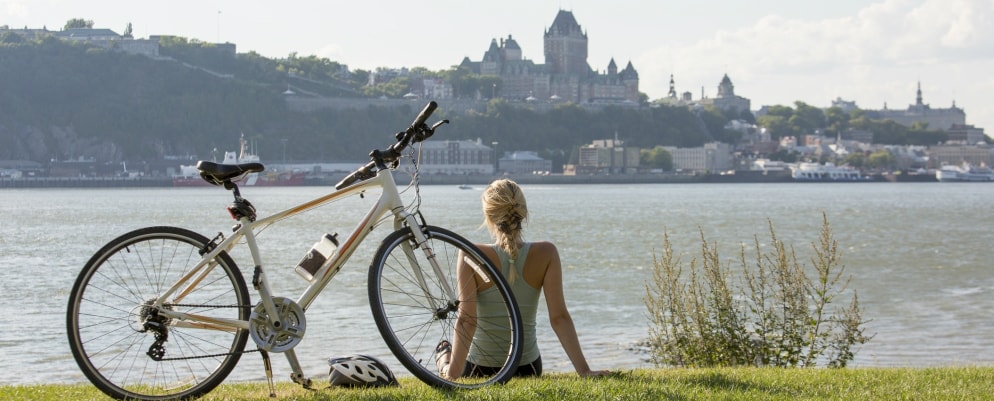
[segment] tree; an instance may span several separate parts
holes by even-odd
[[[93,20],[87,20],[80,18],[74,18],[67,21],[63,29],[66,30],[80,28],[92,29],[94,25]]]
[[[757,125],[767,129],[773,140],[777,140],[781,138],[791,136],[795,134],[791,126],[788,121],[788,117],[780,115],[767,114],[757,119]]]
[[[838,107],[830,107],[824,111],[825,120],[827,133],[836,134],[846,131],[849,127],[850,115]]]
[[[895,158],[889,151],[885,150],[880,150],[871,154],[866,160],[866,166],[872,168],[879,168],[884,169],[892,167],[895,163]]]
[[[133,38],[133,30],[132,23],[129,22],[126,27],[122,36],[125,38]]]
[[[6,31],[1,33],[0,34],[0,44],[18,44],[25,42],[22,36],[13,32]]]
[[[749,110],[748,109],[744,109],[739,112],[737,117],[734,118],[736,118],[747,122],[751,124],[756,124],[756,118],[754,114]]]
[[[843,160],[844,164],[846,164],[855,168],[862,168],[865,162],[866,158],[863,152],[855,152],[849,154],[845,156]]]
[[[823,111],[819,108],[811,106],[798,100],[795,104],[796,108],[793,116],[788,120],[798,134],[812,134],[817,130],[825,126],[825,116]]]
[[[653,168],[661,169],[665,171],[673,170],[673,164],[672,155],[666,149],[661,146],[657,146],[651,149],[642,149],[640,155],[640,164]]]
[[[756,119],[756,124],[766,129],[770,134],[772,139],[776,140],[785,137],[798,135],[789,120],[794,116],[794,110],[787,106],[779,105],[769,106],[765,115]]]
[[[713,106],[707,106],[698,114],[711,137],[712,140],[727,143],[736,143],[741,136],[740,132],[725,130],[725,126],[731,118],[728,114],[737,115],[733,112],[721,110]]]
[[[782,117],[786,119],[792,117],[794,113],[793,109],[788,106],[778,105],[768,107],[766,115],[771,116],[778,116]]]

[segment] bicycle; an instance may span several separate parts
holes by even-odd
[[[514,373],[521,355],[522,321],[516,302],[500,271],[468,240],[444,228],[428,225],[419,209],[418,162],[413,145],[428,139],[446,119],[429,126],[425,122],[438,105],[429,101],[409,128],[396,134],[397,142],[385,149],[370,152],[370,161],[344,178],[327,194],[266,217],[257,217],[254,206],[240,194],[237,180],[265,169],[261,163],[226,165],[202,161],[197,164],[203,179],[232,191],[235,200],[227,209],[237,223],[227,237],[221,232],[211,239],[184,228],[161,226],[137,229],[113,239],[92,256],[80,272],[70,294],[67,316],[67,329],[72,355],[87,378],[100,390],[114,398],[152,400],[185,399],[199,397],[221,384],[245,352],[260,351],[271,395],[275,396],[269,352],[284,353],[291,368],[290,380],[311,389],[312,380],[304,376],[294,350],[306,333],[305,311],[375,227],[392,220],[394,231],[384,237],[370,264],[367,283],[370,305],[377,328],[392,353],[416,377],[434,387],[472,389],[508,381]],[[256,234],[283,219],[347,197],[379,189],[379,198],[337,249],[329,252],[324,246],[334,247],[334,238],[324,238],[300,264],[311,276],[305,290],[296,300],[273,295],[261,259]],[[493,288],[501,295],[501,314],[477,317],[497,321],[507,330],[475,331],[475,337],[508,344],[503,369],[491,376],[450,380],[440,374],[435,358],[436,344],[455,335],[454,323],[459,313],[474,313],[475,299],[461,297],[456,274],[472,275],[463,286],[477,284],[477,292]],[[254,267],[251,282],[260,300],[251,305],[247,285],[230,252],[240,245],[247,246]],[[393,175],[409,148],[413,171],[411,183],[404,191],[414,188],[414,200],[405,206]],[[245,350],[249,337],[257,350]]]

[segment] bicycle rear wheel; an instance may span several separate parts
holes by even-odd
[[[411,228],[400,229],[387,237],[377,251],[369,270],[368,289],[373,316],[385,342],[398,359],[412,374],[432,386],[446,388],[477,388],[496,383],[504,383],[514,375],[520,359],[523,327],[520,314],[512,293],[499,270],[469,241],[447,230],[431,226],[421,228],[428,240],[425,244],[417,245]],[[472,267],[482,284],[476,291],[495,291],[499,300],[486,316],[476,315],[478,323],[474,338],[497,343],[503,351],[492,359],[502,362],[500,370],[491,375],[459,378],[453,381],[441,376],[436,363],[436,346],[443,340],[452,342],[461,299],[456,276],[460,262]],[[437,262],[438,272],[433,267],[431,261]]]
[[[209,240],[194,232],[176,227],[149,227],[127,233],[109,242],[90,259],[80,273],[70,293],[67,315],[67,327],[70,349],[81,370],[94,385],[109,396],[120,399],[161,400],[196,398],[213,389],[230,373],[238,361],[248,336],[247,330],[219,330],[215,328],[197,327],[196,323],[174,321],[158,314],[161,309],[149,306],[200,261],[202,251]],[[162,308],[213,318],[248,320],[250,314],[248,289],[238,268],[226,253],[220,253],[208,273],[201,276],[195,286],[185,287],[180,301]]]

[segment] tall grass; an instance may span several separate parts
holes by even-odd
[[[702,231],[700,256],[692,258],[686,267],[673,249],[668,234],[664,234],[662,255],[656,255],[652,280],[646,286],[645,303],[650,324],[649,344],[656,365],[703,367],[744,366],[808,367],[823,363],[831,367],[845,367],[855,356],[854,346],[865,343],[873,337],[864,333],[864,321],[856,292],[847,293],[849,279],[845,277],[838,242],[834,239],[827,217],[823,215],[823,223],[818,242],[813,244],[808,266],[800,262],[793,247],[786,244],[777,237],[771,221],[769,225],[770,242],[766,252],[757,235],[755,239],[755,255],[751,262],[743,244],[737,258],[742,271],[737,275],[731,270],[731,262],[723,262],[716,243],[709,243]],[[840,297],[845,294],[850,296],[849,302],[839,305]]]

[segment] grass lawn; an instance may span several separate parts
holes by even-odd
[[[936,368],[780,369],[775,368],[649,369],[619,372],[609,378],[581,379],[574,374],[549,374],[537,379],[515,379],[507,384],[474,391],[450,391],[434,389],[411,377],[402,378],[400,387],[381,389],[324,388],[326,384],[316,383],[317,390],[306,390],[287,381],[277,383],[277,400],[600,400],[991,400],[994,396],[994,367],[950,367]],[[56,401],[109,399],[89,383],[69,385],[0,386],[0,399]],[[250,400],[271,400],[266,383],[225,383],[200,399],[233,401]]]

